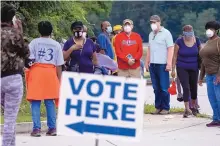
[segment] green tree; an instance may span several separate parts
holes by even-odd
[[[198,14],[197,16],[195,12],[187,13],[185,13],[183,18],[182,21],[182,26],[189,24],[193,26],[196,36],[198,36],[200,39],[205,40],[206,38],[204,34],[205,30],[205,24],[209,21],[216,20],[216,18],[217,10],[213,8],[211,8],[209,9],[203,10],[202,12],[198,13]]]

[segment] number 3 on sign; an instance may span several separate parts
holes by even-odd
[[[44,59],[47,61],[51,61],[53,58],[53,49],[48,49],[47,51],[48,55],[47,53],[47,57]],[[50,53],[48,53],[48,52],[49,52]]]

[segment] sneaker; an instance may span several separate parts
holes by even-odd
[[[46,134],[46,136],[57,136],[56,129],[57,128],[51,128],[51,130],[50,128]]]
[[[160,109],[156,109],[156,111],[151,113],[152,115],[156,115],[160,114],[161,110]]]
[[[190,110],[191,110],[193,115],[196,116],[197,116],[198,113],[199,115],[199,110],[195,108],[191,108]]]
[[[169,111],[167,110],[163,110],[158,114],[165,115],[169,114]]]
[[[220,127],[220,121],[213,121],[210,123],[205,125],[208,127]]]
[[[188,116],[192,115],[192,111],[190,110],[185,110],[183,116],[183,118],[188,118]]]
[[[31,136],[34,137],[40,137],[41,135],[41,130],[39,129],[35,129],[31,132]]]

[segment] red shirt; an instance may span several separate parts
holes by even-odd
[[[115,49],[117,57],[118,67],[120,69],[135,69],[139,67],[140,67],[140,60],[142,56],[143,52],[142,41],[142,39],[139,34],[138,34],[134,32],[131,33],[129,37],[125,32],[121,32],[123,33],[118,34],[115,39]],[[128,59],[126,56],[129,54],[131,54],[135,60],[135,62],[131,67],[128,63]]]

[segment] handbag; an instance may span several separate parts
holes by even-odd
[[[177,94],[176,87],[176,82],[174,81],[172,81],[171,86],[168,90],[168,92],[172,95],[176,95]]]

